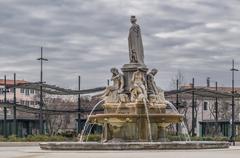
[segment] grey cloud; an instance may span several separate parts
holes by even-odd
[[[158,85],[165,89],[169,88],[169,82],[174,75],[179,69],[183,71],[189,82],[194,75],[198,84],[203,84],[208,75],[215,80],[219,80],[219,84],[230,85],[230,79],[228,76],[232,58],[237,60],[240,56],[239,52],[240,48],[239,44],[240,26],[239,17],[240,2],[234,0],[226,1],[212,0],[180,1],[176,0],[162,1],[155,0],[151,1],[146,0],[138,1],[139,0],[128,1],[94,0],[89,1],[77,0],[73,0],[69,1],[65,0],[43,0],[39,1],[25,0],[0,1],[0,58],[1,76],[7,74],[11,78],[13,71],[17,73],[18,78],[33,81],[39,81],[39,63],[36,59],[40,54],[40,46],[44,46],[44,54],[49,60],[44,66],[44,79],[49,83],[71,88],[76,88],[77,76],[81,74],[83,82],[83,87],[87,88],[105,85],[107,79],[111,75],[109,71],[111,67],[121,68],[122,65],[128,62],[128,57],[127,38],[129,26],[129,16],[133,14],[137,15],[138,21],[141,26],[142,30],[145,52],[145,63],[151,68],[155,67],[160,69],[157,80]]]

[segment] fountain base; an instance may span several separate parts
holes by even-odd
[[[104,114],[98,114],[89,116],[89,122],[93,124],[97,124],[103,126],[104,129],[102,134],[104,142],[150,142],[151,140],[157,142],[161,141],[162,142],[166,141],[165,138],[165,128],[172,123],[177,123],[182,122],[183,118],[183,114],[169,113],[165,113],[165,109],[166,105],[164,104],[147,105],[149,113],[147,115],[143,102],[138,102],[136,103],[108,103],[104,104]]]
[[[40,143],[40,145],[41,149],[46,150],[181,150],[202,149],[218,149],[229,148],[230,143],[226,142],[205,141],[192,141],[188,142],[151,142],[153,143],[145,142],[130,142],[112,143],[108,143],[88,142],[56,142]]]

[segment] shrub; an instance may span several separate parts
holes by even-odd
[[[87,136],[89,137],[85,136],[84,136],[83,140],[86,141],[87,138],[87,141],[100,141],[101,139],[101,135],[93,134],[91,135]]]
[[[240,136],[237,136],[235,140],[238,141],[240,141]]]
[[[183,141],[187,140],[187,138],[188,136],[184,134],[174,135],[176,134],[169,134],[169,132],[166,136],[167,140],[170,141]]]
[[[227,141],[230,139],[227,137],[221,137],[223,136],[219,137],[221,136],[215,137],[208,136],[202,137],[197,136],[189,138],[192,140],[190,141]],[[179,136],[173,135],[169,135],[169,134],[166,136],[168,141],[184,141],[186,140],[186,136],[182,134],[178,135]],[[240,142],[240,138],[239,136],[239,140]],[[237,142],[237,139],[236,140]]]
[[[1,136],[0,137],[0,142],[8,141],[7,140],[5,137]]]
[[[17,136],[15,135],[11,135],[7,137],[9,138],[5,139],[10,142],[19,142],[24,141],[24,138],[15,137]]]
[[[26,137],[26,141],[34,142],[43,141],[64,141],[65,140],[63,136],[55,136],[41,135],[30,135]]]

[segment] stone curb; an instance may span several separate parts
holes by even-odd
[[[40,148],[46,150],[183,150],[204,149],[225,149],[229,148],[229,143],[227,142],[219,142],[211,141],[197,142],[191,141],[193,142],[152,142],[154,143],[146,142],[131,142],[125,143],[100,143],[94,142],[88,143],[74,142],[48,142],[40,143]]]
[[[39,146],[39,143],[41,142],[0,142],[0,147],[18,147],[33,146]]]

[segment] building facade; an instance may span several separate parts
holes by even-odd
[[[214,136],[218,135],[220,136],[231,137],[231,128],[232,120],[231,122],[232,114],[232,101],[231,97],[215,97],[204,95],[198,95],[194,94],[194,110],[195,126],[194,131],[197,136]],[[178,94],[179,100],[178,111],[182,114],[184,114],[185,120],[186,125],[189,133],[192,133],[192,113],[193,97],[191,93],[182,93]],[[240,135],[240,98],[235,98],[235,113],[236,135]],[[217,90],[218,92],[227,93],[231,94],[231,87],[218,87]],[[166,99],[172,102],[176,107],[176,94],[167,96],[166,95]],[[215,87],[194,86],[199,89],[203,88],[207,90],[213,90],[217,89]],[[180,90],[189,89],[193,86],[189,85],[185,85],[180,87]],[[237,94],[240,92],[240,87],[235,88]]]
[[[17,135],[20,136],[25,136],[29,134],[37,134],[38,132],[38,124],[39,120],[38,115],[25,112],[26,111],[20,111],[18,110],[16,115],[17,121]],[[36,96],[38,95],[38,91],[20,88],[16,88],[16,100],[17,104],[18,104],[29,107],[38,108],[39,106],[38,101]],[[0,82],[0,104],[1,102],[0,109],[0,135],[4,135],[4,109],[5,93],[4,95],[5,88],[5,84],[3,79],[1,79]],[[6,123],[6,129],[7,135],[11,135],[14,134],[13,129],[13,108],[8,106],[7,108]],[[14,102],[14,92],[13,88],[9,88],[10,89],[7,89],[6,100],[9,104]],[[7,87],[10,87],[14,85],[14,81],[12,80],[6,80],[6,83]],[[16,84],[28,83],[27,81],[23,80],[16,80]]]

